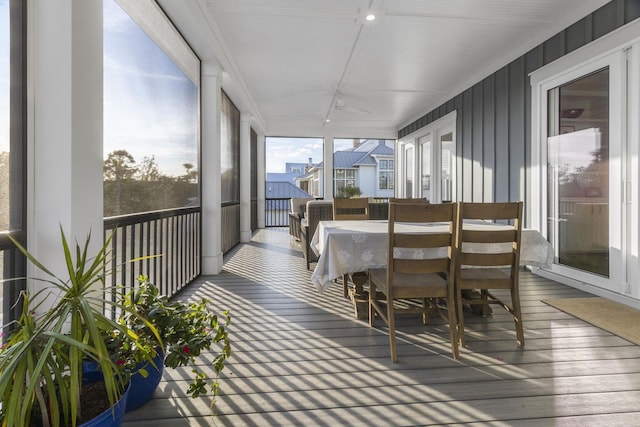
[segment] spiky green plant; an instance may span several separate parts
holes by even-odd
[[[137,335],[125,326],[112,320],[104,314],[104,306],[112,303],[104,287],[105,266],[110,265],[109,238],[95,256],[89,256],[90,233],[81,247],[76,241],[73,253],[61,226],[60,228],[62,248],[68,277],[59,277],[44,266],[13,238],[15,246],[47,277],[35,279],[49,284],[49,295],[42,290],[32,296],[24,292],[22,314],[0,355],[0,396],[2,400],[3,427],[21,427],[27,425],[37,402],[47,426],[71,425],[75,426],[81,413],[79,398],[82,385],[82,361],[87,358],[96,361],[103,373],[108,398],[112,405],[118,400],[128,379],[126,373],[111,361],[103,336],[105,330],[117,330],[134,341],[138,339]],[[45,313],[36,318],[34,305],[50,296],[55,299],[53,306]]]

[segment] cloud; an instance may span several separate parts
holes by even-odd
[[[285,163],[307,163],[310,157],[314,163],[318,163],[322,161],[324,143],[322,138],[280,138],[268,137],[266,140],[266,148],[265,152],[266,162],[266,172],[285,172]]]

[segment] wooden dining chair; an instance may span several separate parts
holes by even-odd
[[[369,219],[369,202],[367,198],[335,198],[333,201],[333,214],[334,220],[364,220]]]
[[[500,305],[514,317],[517,340],[520,346],[524,346],[524,337],[519,292],[519,264],[521,243],[523,206],[523,202],[497,203],[469,203],[459,202],[458,206],[457,249],[455,281],[456,287],[458,330],[461,345],[465,347],[464,320],[463,305],[482,305],[482,314],[486,315],[489,304]],[[504,229],[474,227],[468,220],[482,220],[504,224]],[[488,290],[501,289],[510,291],[511,305],[506,304]],[[479,298],[470,297],[476,289],[481,293]],[[482,250],[478,245],[486,246]]]
[[[368,198],[335,198],[333,201],[333,220],[369,220],[369,203]],[[343,275],[343,293],[345,298],[349,297],[349,287],[348,285],[350,276],[356,287],[361,288],[366,280],[367,272],[357,272],[355,273],[347,274]]]
[[[387,268],[369,270],[369,324],[373,327],[376,314],[383,320],[389,328],[390,351],[392,362],[397,360],[395,317],[397,311],[422,313],[423,323],[427,323],[430,309],[435,309],[449,324],[452,356],[456,359],[459,357],[456,327],[456,313],[454,300],[455,234],[457,211],[455,204],[432,205],[420,203],[390,203],[390,211],[388,225],[388,261]],[[400,223],[426,224],[447,222],[449,227],[442,227],[437,233],[425,226],[424,232],[414,230],[410,232],[398,230]],[[394,301],[400,299],[422,299],[422,307],[394,305]],[[446,317],[436,304],[436,299],[446,299],[447,307]],[[382,307],[377,293],[383,294],[386,307]],[[429,252],[433,254],[426,257],[417,254]]]

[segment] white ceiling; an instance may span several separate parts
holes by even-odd
[[[183,2],[159,1],[204,62],[213,58],[224,70],[223,87],[242,111],[252,115],[256,127],[268,136],[396,137],[397,130],[441,104],[607,2],[607,0],[187,0]],[[363,19],[367,13],[375,13],[376,19],[370,22]]]

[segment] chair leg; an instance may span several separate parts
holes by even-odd
[[[490,313],[488,301],[488,290],[486,289],[481,289],[481,301],[482,299],[481,311],[482,317],[486,317]]]
[[[427,325],[429,321],[429,314],[430,306],[427,298],[423,298],[422,302],[423,312],[422,311],[423,323],[425,325]]]
[[[464,319],[462,299],[462,292],[459,288],[456,291],[457,310],[456,308],[457,320],[457,331],[458,337],[460,344],[463,348],[466,345],[465,340],[464,323]]]
[[[396,334],[395,331],[395,318],[393,304],[393,299],[387,297],[387,320],[389,332],[390,348],[390,352],[392,362],[397,362]]]
[[[458,328],[456,312],[455,304],[453,304],[452,298],[447,298],[447,308],[450,333],[451,346],[452,350],[452,355],[454,359],[459,359],[458,337],[458,333],[457,328]],[[450,297],[454,297],[451,294]]]
[[[349,294],[348,283],[348,274],[344,274],[343,277],[343,294],[345,298],[348,298]]]
[[[516,335],[519,346],[523,347],[525,346],[523,326],[521,307],[519,297],[519,293],[517,289],[511,289],[511,295],[513,307],[513,312],[515,324],[516,331]]]
[[[369,281],[370,285],[369,286],[369,303],[368,308],[369,314],[369,324],[370,326],[374,326],[375,317],[375,313],[376,311],[374,306],[375,302],[376,292],[376,287],[374,283],[370,280]]]

